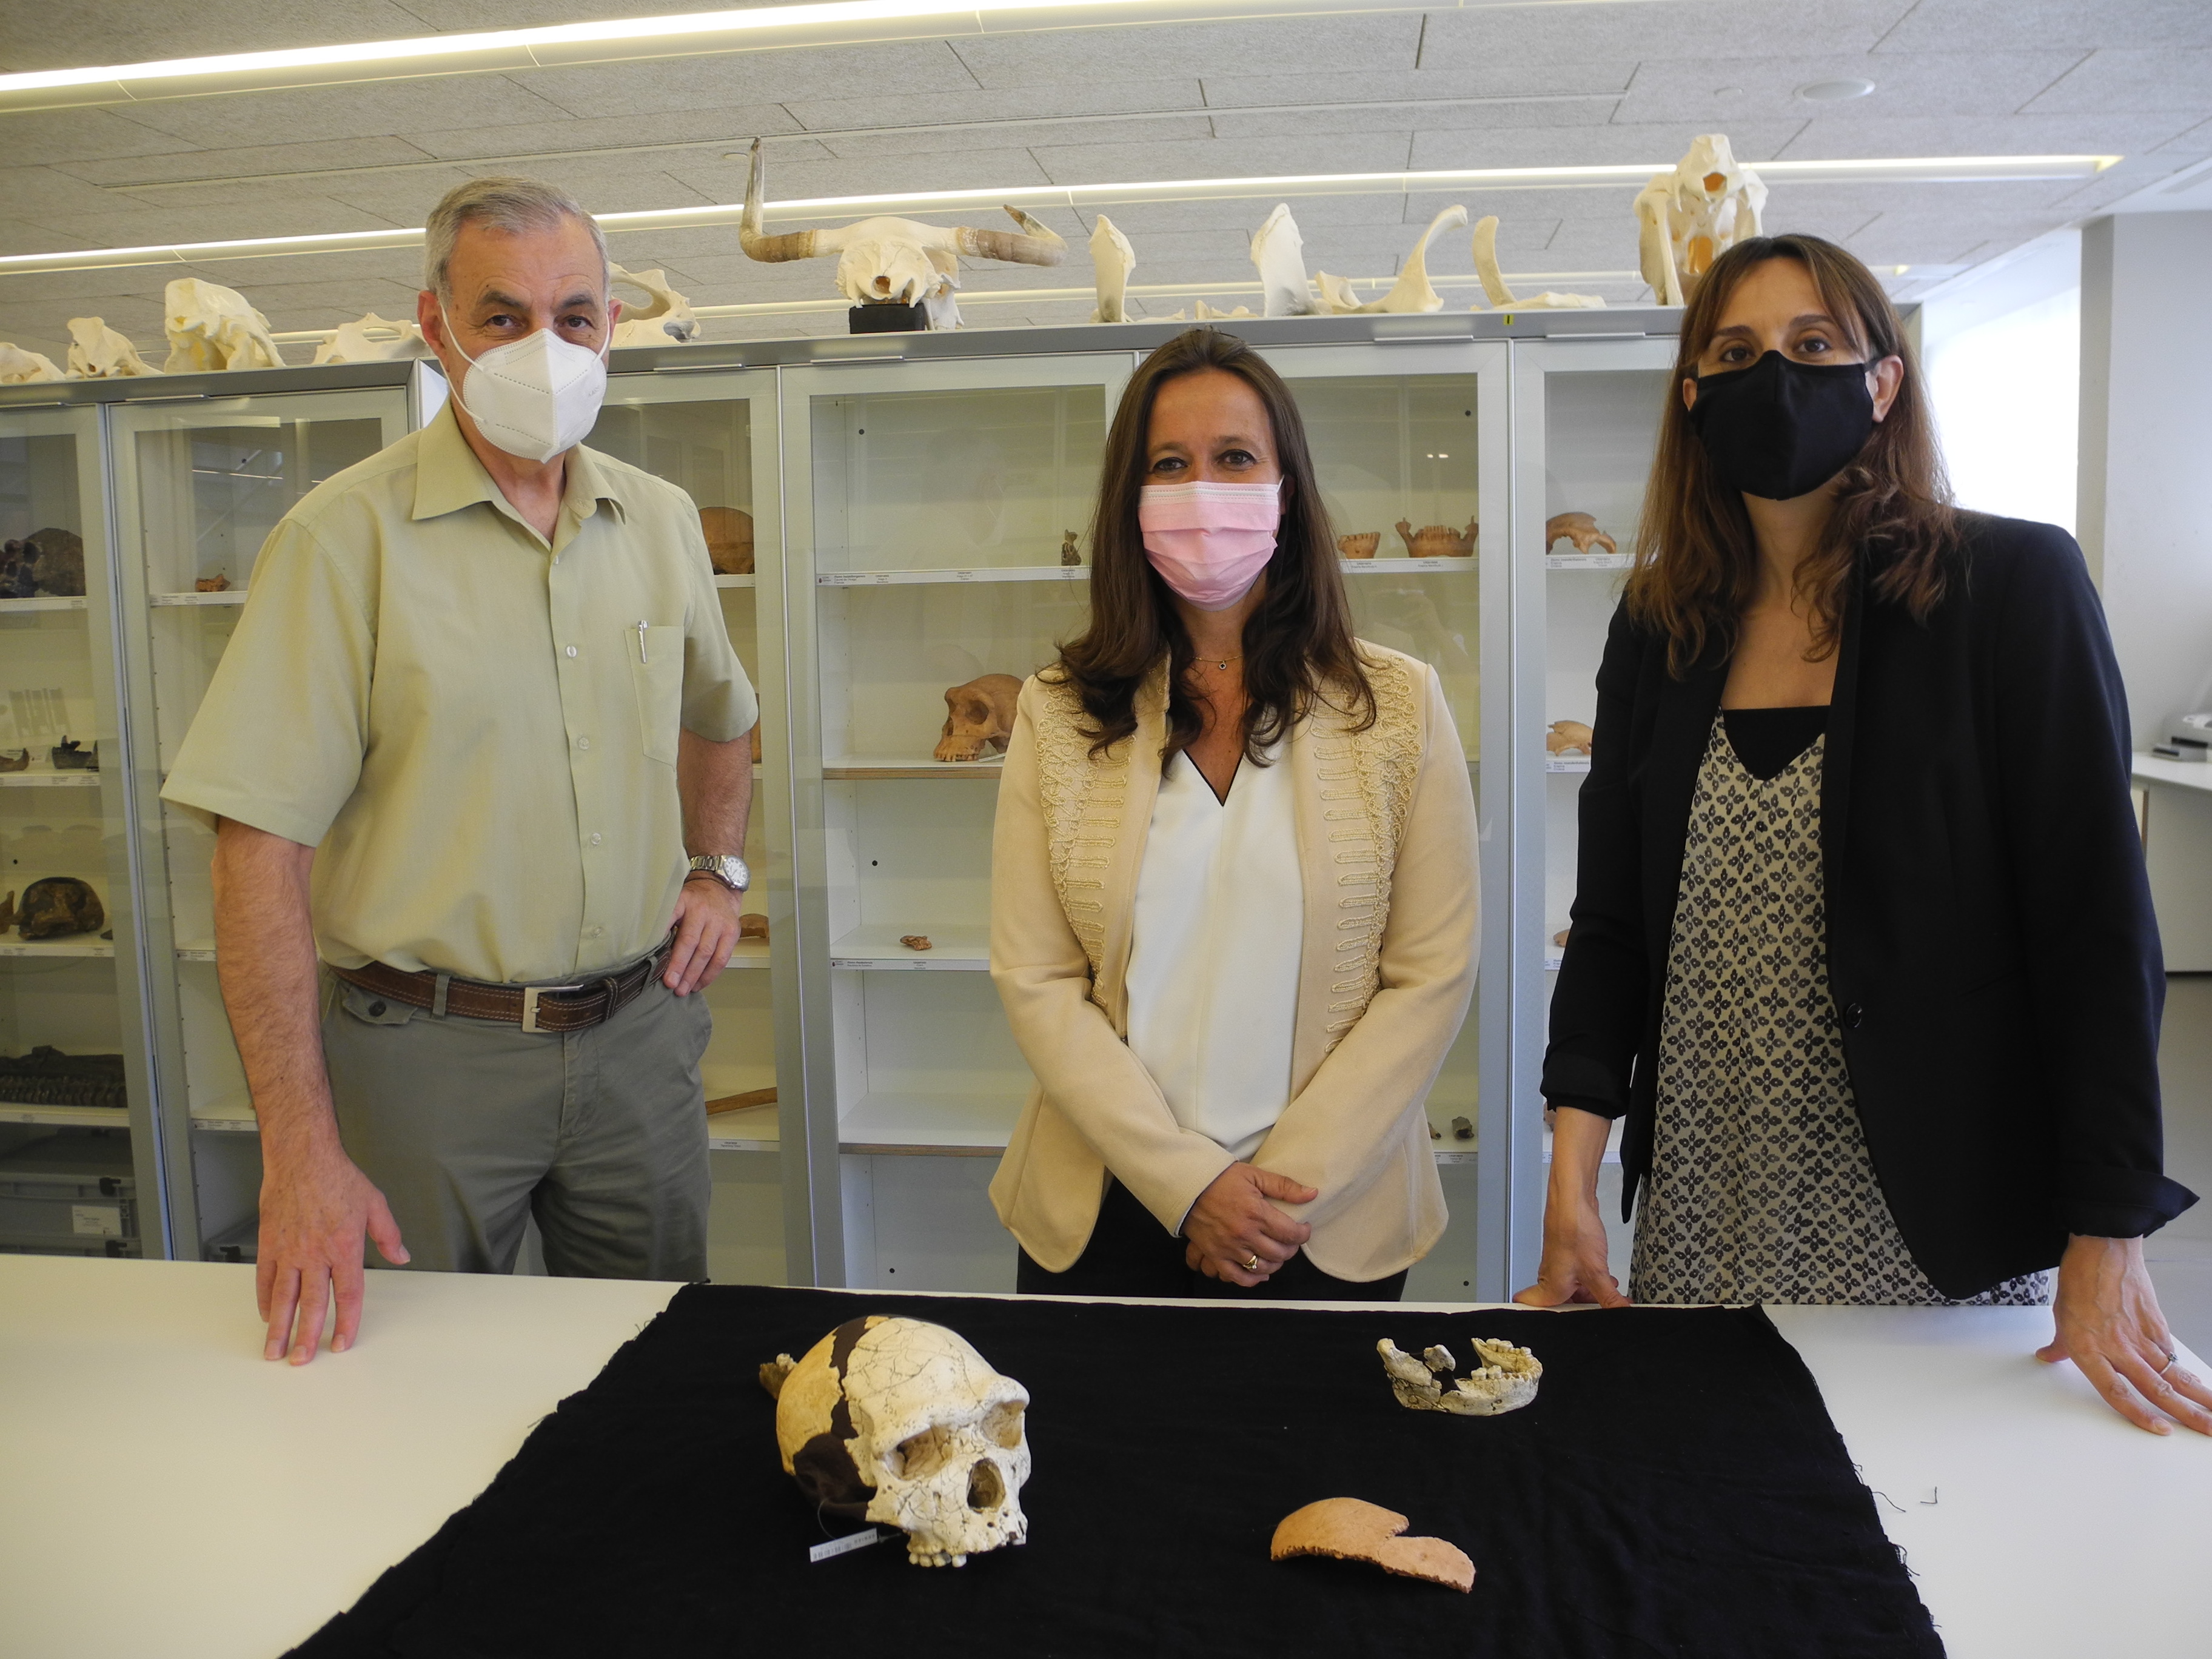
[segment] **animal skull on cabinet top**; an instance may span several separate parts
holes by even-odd
[[[1089,245],[1094,267],[1097,302],[1091,321],[1107,323],[1127,321],[1126,295],[1127,278],[1136,262],[1133,246],[1124,233],[1103,214],[1098,216]]]
[[[1022,682],[1014,676],[994,672],[947,690],[944,696],[949,711],[933,757],[940,763],[981,760],[987,750],[1003,754],[1010,738]]]
[[[701,325],[687,299],[667,285],[664,270],[656,269],[634,273],[617,265],[609,266],[612,284],[627,284],[650,295],[652,303],[635,310],[625,309],[614,331],[611,345],[616,349],[658,346],[690,342],[702,336]]]
[[[1024,1421],[1030,1395],[1018,1382],[997,1373],[962,1336],[943,1326],[907,1318],[869,1316],[837,1327],[794,1364],[786,1355],[761,1368],[763,1382],[776,1398],[776,1429],[784,1468],[820,1510],[896,1527],[906,1533],[910,1561],[924,1566],[962,1566],[969,1556],[1025,1540],[1028,1528],[1018,1496],[1032,1467]]]
[[[433,355],[416,323],[411,320],[386,319],[372,312],[354,321],[339,325],[318,348],[313,360],[315,364],[354,363],[427,358]]]
[[[42,354],[21,348],[10,343],[0,342],[0,385],[26,384],[58,381],[66,378],[64,370]]]
[[[1717,254],[1736,243],[1762,234],[1760,216],[1769,191],[1755,173],[1737,164],[1726,136],[1715,134],[1697,137],[1685,157],[1672,172],[1654,175],[1634,203],[1639,225],[1639,267],[1656,304],[1683,305]]]
[[[67,325],[73,342],[67,355],[68,372],[72,378],[94,379],[134,377],[160,374],[142,358],[131,340],[95,316],[70,319]]]
[[[1425,255],[1431,240],[1443,229],[1464,226],[1468,222],[1466,208],[1456,204],[1445,208],[1435,216],[1409,254],[1393,287],[1382,299],[1364,304],[1358,301],[1347,280],[1317,272],[1315,279],[1327,308],[1337,314],[1431,313],[1442,310],[1443,301],[1431,283],[1426,271]]]
[[[752,143],[746,201],[739,227],[740,245],[748,257],[764,263],[804,259],[836,253],[838,290],[855,304],[924,304],[931,329],[957,328],[961,322],[953,290],[957,289],[959,255],[1043,266],[1058,265],[1066,256],[1066,244],[1058,234],[1017,207],[1004,209],[1021,228],[1020,233],[931,225],[898,217],[876,216],[839,228],[771,234],[763,231],[764,171],[762,140]]]
[[[168,374],[282,368],[282,356],[270,334],[267,319],[235,290],[194,277],[172,280],[165,289],[165,331],[171,348],[164,367]]]

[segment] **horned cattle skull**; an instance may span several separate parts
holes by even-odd
[[[40,383],[63,380],[65,377],[64,370],[42,354],[21,348],[10,343],[0,342],[0,385]]]
[[[1003,754],[1011,735],[1022,681],[1012,675],[995,672],[947,690],[944,696],[949,711],[933,757],[939,762],[963,762],[981,759],[986,749]]]
[[[268,319],[235,290],[198,278],[172,280],[165,289],[165,330],[171,349],[164,367],[169,374],[282,368],[282,356],[269,331]]]
[[[663,269],[632,273],[617,265],[610,267],[611,283],[636,288],[650,296],[650,303],[633,310],[626,308],[613,333],[611,345],[618,349],[665,345],[689,342],[701,337],[702,326],[687,298],[668,286]]]
[[[67,355],[68,372],[72,378],[90,379],[134,377],[160,374],[143,359],[131,341],[97,316],[70,319],[67,325],[73,341]]]
[[[909,1560],[924,1566],[962,1566],[969,1556],[1026,1540],[1028,1524],[1018,1496],[1032,1467],[1024,1421],[1030,1395],[1018,1382],[997,1373],[963,1338],[945,1327],[908,1318],[870,1316],[840,1325],[794,1364],[785,1355],[762,1369],[762,1380],[777,1396],[776,1428],[784,1468],[820,1510],[896,1527],[907,1534]]]
[[[1674,171],[1654,175],[1634,202],[1639,224],[1639,266],[1657,304],[1682,305],[1718,254],[1735,243],[1761,235],[1760,216],[1768,191],[1756,173],[1735,162],[1728,137],[1717,134],[1698,136]]]
[[[781,262],[838,254],[837,283],[840,292],[855,304],[924,304],[931,329],[957,328],[961,322],[953,291],[957,289],[960,255],[1041,266],[1058,265],[1065,257],[1067,246],[1060,236],[1018,207],[1004,208],[1021,228],[1019,233],[931,225],[898,217],[873,217],[837,228],[769,234],[763,231],[764,166],[762,141],[754,140],[745,204],[738,234],[744,252],[758,262]]]

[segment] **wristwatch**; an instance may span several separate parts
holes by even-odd
[[[688,863],[688,873],[702,873],[708,875],[732,890],[742,894],[749,888],[750,878],[748,867],[742,857],[727,854],[702,855],[691,858]]]

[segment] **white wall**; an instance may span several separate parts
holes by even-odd
[[[2156,740],[2181,714],[2212,708],[2212,329],[2206,326],[2207,274],[2212,273],[2212,212],[2121,214],[2091,222],[2082,231],[2081,443],[2078,533],[2100,580],[2129,696],[2137,746]]]

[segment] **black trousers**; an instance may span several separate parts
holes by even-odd
[[[1118,1181],[1109,1180],[1095,1229],[1082,1255],[1066,1272],[1054,1273],[1042,1267],[1024,1250],[1019,1253],[1016,1289],[1020,1294],[1198,1298],[1382,1302],[1400,1301],[1407,1275],[1405,1270],[1375,1281],[1356,1282],[1335,1278],[1316,1267],[1303,1252],[1292,1257],[1256,1287],[1246,1288],[1206,1276],[1186,1266],[1186,1240],[1169,1233]]]

